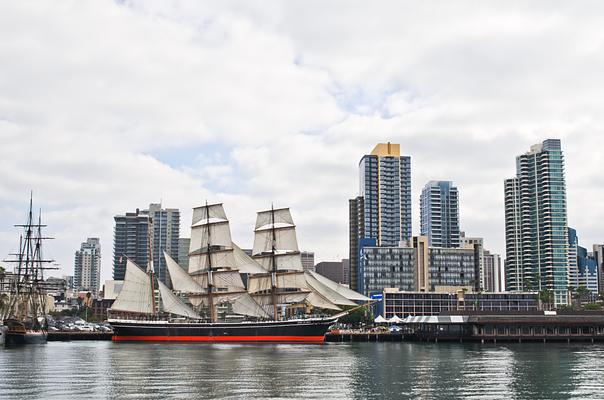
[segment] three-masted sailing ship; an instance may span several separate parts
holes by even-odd
[[[232,241],[228,219],[221,203],[193,208],[189,257],[189,270],[185,271],[168,254],[164,253],[173,289],[154,278],[152,267],[145,271],[128,259],[123,287],[111,309],[110,323],[114,330],[113,341],[165,341],[322,343],[328,327],[344,314],[342,306],[357,307],[356,301],[365,301],[369,299],[341,285],[311,271],[303,271],[293,220],[288,208],[266,210],[258,213],[255,228],[254,246],[250,257]],[[341,313],[329,316],[314,316],[316,309]]]
[[[10,285],[10,291],[8,301],[8,306],[4,307],[0,316],[0,320],[7,328],[5,340],[7,344],[26,344],[45,343],[47,339],[47,322],[46,318],[47,306],[47,296],[44,290],[43,270],[56,268],[45,266],[54,260],[45,260],[42,253],[42,241],[49,238],[42,236],[42,228],[46,226],[41,223],[41,215],[35,222],[32,209],[32,201],[30,197],[29,213],[25,224],[15,226],[23,229],[24,233],[20,236],[18,253],[12,255],[16,258],[4,261],[15,264],[13,279]]]

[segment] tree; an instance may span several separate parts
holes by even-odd
[[[351,324],[356,327],[360,326],[362,324],[371,324],[373,321],[373,317],[370,311],[368,306],[364,306],[366,307],[361,307],[351,312],[347,315],[339,319],[339,322],[345,324]]]
[[[582,285],[577,287],[576,291],[576,295],[579,301],[579,305],[591,295],[591,291],[584,286],[583,287]]]
[[[553,290],[544,289],[540,291],[539,292],[539,299],[543,304],[547,305],[547,308],[550,309],[554,301],[554,294]]]

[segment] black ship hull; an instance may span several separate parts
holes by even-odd
[[[335,318],[315,319],[282,321],[227,323],[189,323],[162,321],[109,320],[114,332],[113,341],[160,341],[183,342],[242,342],[293,343],[323,343],[325,335],[328,329],[336,320]]]
[[[8,346],[16,346],[34,344],[43,344],[47,342],[47,333],[44,331],[18,332],[12,332],[10,331],[6,332],[5,343]]]

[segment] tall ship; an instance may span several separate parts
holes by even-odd
[[[19,239],[19,251],[11,255],[15,258],[4,261],[15,264],[8,296],[4,297],[3,305],[0,309],[0,325],[5,324],[5,344],[12,345],[45,343],[47,339],[47,296],[44,289],[44,282],[43,271],[49,269],[57,269],[47,266],[54,261],[43,258],[42,244],[45,239],[51,239],[42,235],[42,228],[46,226],[41,223],[41,212],[36,222],[32,210],[32,198],[30,197],[29,211],[26,223],[22,225],[14,225],[24,230]]]
[[[323,343],[326,331],[340,317],[369,299],[341,284],[332,281],[312,271],[303,271],[294,225],[289,209],[283,208],[258,212],[254,232],[254,246],[250,255],[233,243],[228,220],[222,204],[207,204],[193,209],[188,272],[182,268],[164,251],[172,288],[155,278],[151,259],[145,271],[128,258],[123,287],[111,308],[109,321],[114,331],[113,341],[169,341]]]

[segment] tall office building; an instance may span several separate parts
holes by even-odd
[[[593,244],[593,251],[592,256],[596,263],[597,272],[598,278],[598,291],[600,292],[604,291],[604,245],[602,244]]]
[[[420,198],[420,213],[421,235],[429,237],[429,245],[435,247],[455,248],[460,246],[459,200],[458,191],[451,181],[430,181],[425,186],[422,191]]]
[[[179,238],[178,245],[179,246],[178,251],[178,256],[177,263],[186,271],[188,271],[189,263],[189,258],[188,253],[189,255],[190,242],[191,238]]]
[[[528,152],[516,158],[516,177],[505,180],[506,272],[506,284],[508,290],[515,291],[548,289],[554,291],[555,305],[568,304],[568,243],[566,195],[563,157],[560,140],[549,139],[531,147]]]
[[[126,258],[130,259],[143,269],[147,267],[149,252],[149,239],[151,236],[151,219],[148,214],[137,209],[135,213],[127,213],[123,215],[118,215],[114,217],[115,222],[114,233],[113,275],[113,280],[123,281],[124,279],[126,264]]]
[[[101,247],[99,238],[88,238],[87,241],[82,243],[80,248],[81,249],[75,252],[74,271],[74,282],[75,290],[80,291],[89,291],[96,297],[98,294],[100,287],[101,265]]]
[[[351,287],[357,289],[362,279],[362,271],[359,271],[359,265],[358,254],[362,245],[397,246],[401,241],[410,240],[412,231],[411,216],[411,178],[410,157],[400,155],[400,144],[382,143],[376,145],[371,154],[363,156],[359,162],[360,184],[360,191],[359,196],[349,201],[350,231],[350,273]]]
[[[483,263],[483,268],[484,274],[483,279],[484,283],[482,287],[485,292],[501,292],[505,291],[505,275],[501,263],[500,255],[492,253],[487,250],[484,250]]]
[[[477,253],[476,255],[478,263],[478,270],[476,286],[479,288],[486,289],[486,283],[484,267],[484,259],[485,255],[484,244],[484,239],[480,237],[474,237],[466,236],[465,232],[461,231],[459,241],[459,246],[463,248],[473,248]]]
[[[179,252],[180,222],[180,213],[178,209],[170,208],[162,208],[161,204],[150,204],[148,210],[144,210],[143,213],[147,213],[151,218],[153,232],[153,260],[154,268],[157,279],[171,287],[169,276],[165,259],[163,255],[164,250],[173,260],[178,260]]]
[[[599,287],[599,281],[598,266],[595,253],[588,253],[586,248],[579,245],[579,241],[576,230],[568,227],[569,250],[568,286],[576,289],[581,286],[585,287],[593,293],[598,293]]]

